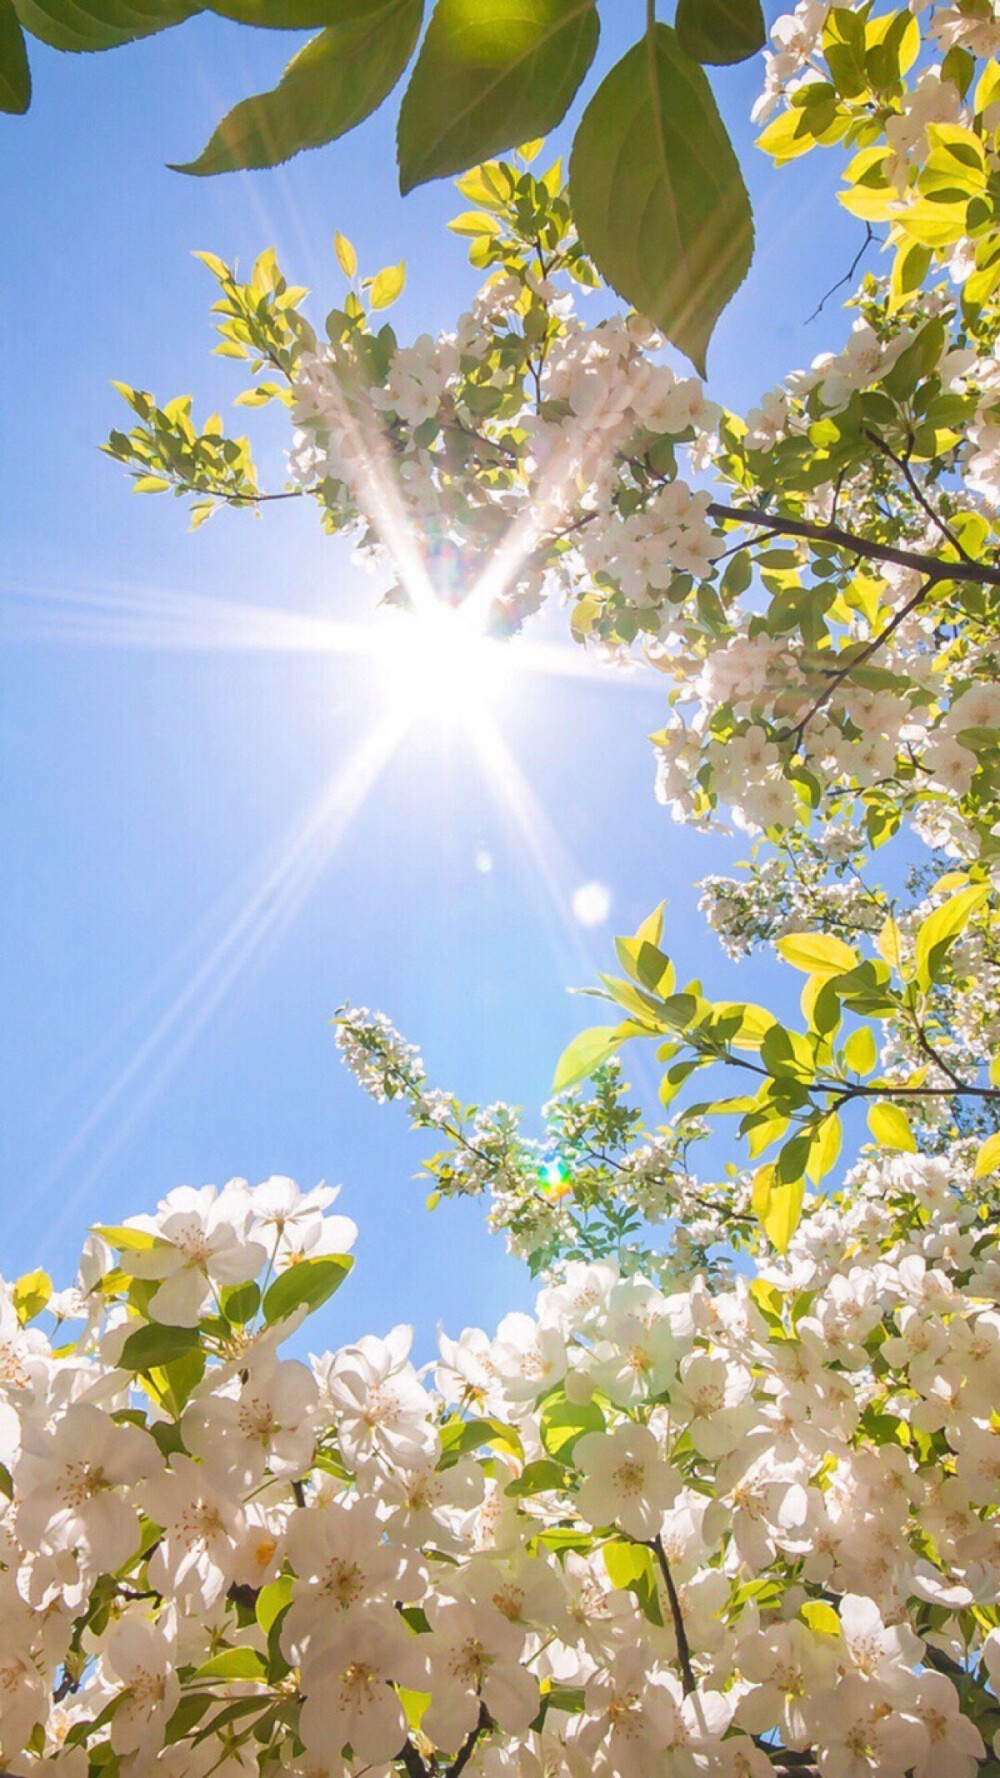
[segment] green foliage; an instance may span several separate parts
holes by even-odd
[[[658,324],[701,367],[717,316],[745,276],[753,251],[752,213],[731,143],[699,64],[742,61],[764,42],[759,0],[680,0],[676,32],[655,22],[595,93],[578,132],[573,160],[575,193],[588,251],[605,279]],[[198,157],[175,164],[175,170],[197,176],[271,166],[340,138],[373,113],[401,80],[416,47],[425,13],[422,0],[145,0],[0,0],[0,109],[22,113],[30,106],[31,86],[24,30],[61,51],[107,50],[164,29],[206,11],[241,25],[272,30],[320,29],[293,57],[273,89],[243,99],[221,120]],[[599,36],[599,0],[437,0],[398,117],[398,159],[401,190],[479,165],[495,154],[537,139],[562,121],[593,60]]]
[[[353,1262],[349,1256],[337,1255],[302,1259],[280,1274],[263,1295],[262,1307],[265,1324],[273,1324],[303,1307],[310,1312],[323,1304],[339,1289],[351,1270]]]
[[[570,167],[571,200],[583,243],[606,281],[661,329],[704,372],[706,349],[718,316],[747,273],[753,253],[753,218],[740,170],[707,81],[698,64],[682,50],[673,29],[656,24],[611,71],[588,106],[576,136]]]
[[[678,0],[675,27],[680,46],[687,55],[704,64],[730,64],[746,59],[765,46],[766,29],[760,0]]]
[[[21,115],[29,109],[31,96],[31,78],[23,32],[11,0],[0,0],[0,110]]]
[[[633,979],[639,979],[647,956],[642,1004],[630,984],[604,975],[601,996],[631,1014],[625,1025],[584,1030],[567,1048],[556,1071],[558,1085],[573,1085],[604,1060],[604,1052],[635,1036],[656,1043],[658,1060],[668,1063],[661,1082],[661,1099],[668,1106],[695,1075],[714,1066],[735,1071],[746,1079],[747,1092],[689,1105],[687,1116],[734,1116],[751,1162],[777,1146],[776,1157],[757,1169],[753,1185],[753,1211],[770,1242],[783,1253],[801,1218],[807,1180],[818,1186],[837,1164],[843,1139],[842,1112],[855,1101],[866,1104],[868,1129],[882,1149],[915,1153],[919,1147],[911,1119],[930,1117],[940,1100],[972,1096],[987,1107],[1000,1109],[1000,1087],[948,1069],[944,1078],[938,1045],[947,1034],[947,1013],[940,995],[970,984],[948,964],[956,941],[977,915],[991,928],[997,922],[984,885],[968,884],[931,911],[917,927],[912,945],[916,960],[915,976],[891,919],[877,936],[878,957],[868,958],[833,933],[800,932],[777,939],[775,952],[807,977],[801,996],[804,1029],[795,1029],[764,1008],[748,1003],[707,1000],[697,980],[674,992],[674,970],[663,953],[640,938],[618,941],[619,955],[630,960]],[[859,1022],[840,1040],[845,1017],[882,1024],[888,1042],[894,1033],[906,1034],[925,1064],[877,1073],[879,1046],[871,1023]],[[996,1138],[991,1135],[979,1151],[978,1175],[993,1171],[1000,1156]]]
[[[242,101],[221,122],[200,156],[176,170],[201,175],[279,164],[304,149],[319,146],[346,134],[378,107],[397,82],[413,52],[421,20],[422,0],[372,0],[362,9],[355,0],[330,0],[327,10],[335,21],[294,56],[274,90]]]
[[[159,32],[185,20],[202,9],[199,4],[187,4],[185,0],[16,0],[16,11],[25,30],[54,49],[72,52],[101,51],[117,47]]]
[[[438,0],[400,111],[398,138],[400,185],[404,193],[427,180],[459,172],[515,144],[544,136],[561,121],[595,54],[599,31],[596,0],[490,0]]]

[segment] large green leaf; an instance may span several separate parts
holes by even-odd
[[[558,1093],[578,1084],[590,1075],[620,1048],[622,1041],[622,1032],[619,1026],[602,1026],[587,1028],[573,1039],[559,1058],[551,1091]]]
[[[422,0],[373,0],[360,11],[356,0],[330,0],[330,10],[338,20],[305,45],[289,64],[275,89],[240,102],[223,120],[198,159],[176,169],[201,176],[241,168],[276,165],[305,148],[320,146],[348,132],[375,110],[399,79],[415,46],[422,15]]]
[[[372,0],[203,0],[205,9],[239,23],[274,29],[315,29],[345,22],[350,19],[363,20],[373,12]]]
[[[561,121],[595,53],[600,30],[594,0],[472,0],[438,0],[401,108],[398,133],[400,184],[403,193],[428,180],[461,171],[502,151],[545,134]]]
[[[180,0],[16,0],[16,11],[25,29],[58,50],[79,52],[107,50],[161,31],[180,22],[201,10],[199,5]]]
[[[657,23],[610,72],[587,107],[574,143],[570,171],[571,200],[583,243],[607,282],[659,327],[704,372],[706,349],[718,316],[747,273],[753,250],[753,218],[739,166],[703,70],[680,49],[673,29]]]
[[[760,0],[678,0],[675,18],[675,26],[680,46],[686,54],[701,63],[717,65],[736,63],[746,59],[762,48],[766,38],[766,28]]]
[[[10,0],[0,0],[0,110],[10,113],[23,114],[29,109],[31,96],[31,77],[24,37],[16,14]]]

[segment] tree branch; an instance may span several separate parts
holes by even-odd
[[[925,554],[875,542],[834,524],[825,524],[768,513],[758,508],[740,508],[713,502],[707,509],[710,518],[761,527],[774,533],[832,545],[854,553],[862,558],[887,562],[917,571],[935,583],[945,580],[1000,587],[1000,569],[984,564],[965,561],[949,563]]]
[[[454,1760],[446,1769],[445,1778],[459,1778],[472,1755],[480,1735],[492,1726],[492,1720],[485,1704],[481,1703],[479,1719],[474,1729],[470,1732]]]

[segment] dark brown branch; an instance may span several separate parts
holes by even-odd
[[[481,1734],[492,1726],[492,1720],[485,1704],[481,1703],[479,1719],[475,1727],[469,1734],[452,1763],[446,1769],[445,1778],[459,1778],[472,1755]]]
[[[692,1666],[689,1643],[678,1596],[661,1537],[659,1532],[649,1546],[655,1554],[667,1592],[682,1678],[684,1696],[690,1695],[698,1688]]]
[[[428,1768],[408,1737],[397,1758],[406,1768],[409,1778],[428,1778]]]
[[[713,502],[708,508],[708,516],[714,519],[761,527],[774,533],[832,545],[863,558],[886,562],[916,571],[935,583],[942,581],[968,582],[980,585],[1000,586],[1000,569],[984,564],[965,561],[950,563],[918,552],[878,543],[833,524],[825,524],[769,513],[757,508],[740,508]]]

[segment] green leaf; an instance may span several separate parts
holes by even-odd
[[[766,39],[766,28],[760,0],[678,0],[675,23],[679,44],[686,54],[702,64],[722,65],[743,61],[763,47]]]
[[[966,927],[972,915],[987,899],[989,891],[986,885],[973,885],[962,890],[940,906],[922,923],[917,935],[915,956],[917,979],[920,986],[925,989],[935,980],[950,946]]]
[[[310,1313],[330,1298],[345,1280],[353,1266],[353,1259],[345,1254],[304,1259],[288,1267],[269,1287],[263,1299],[264,1321],[269,1325],[287,1316],[304,1304]]]
[[[24,114],[29,109],[31,98],[31,77],[25,41],[16,11],[10,0],[0,0],[0,111],[13,114]]]
[[[291,1601],[293,1590],[293,1581],[291,1575],[283,1575],[274,1581],[264,1586],[258,1594],[255,1605],[255,1615],[258,1623],[265,1635],[269,1634],[272,1626],[280,1614]]]
[[[777,941],[776,948],[781,956],[794,967],[807,973],[830,976],[846,972],[856,967],[860,961],[857,953],[843,941],[829,934],[797,933],[785,936]]]
[[[110,49],[162,31],[197,13],[202,7],[182,0],[16,0],[15,9],[25,30],[59,51],[90,52]]]
[[[183,1327],[164,1324],[150,1323],[139,1328],[127,1337],[118,1362],[122,1368],[139,1372],[147,1372],[155,1368],[167,1366],[174,1360],[196,1350],[200,1344],[200,1333],[197,1327]]]
[[[378,107],[400,78],[413,50],[421,21],[422,0],[372,0],[360,13],[350,0],[343,0],[337,11],[343,18],[306,44],[287,66],[276,89],[242,101],[224,118],[197,160],[178,166],[177,170],[201,176],[241,168],[277,165],[303,149],[319,146],[346,134]]]
[[[362,17],[371,10],[369,0],[202,0],[204,9],[239,23],[274,29],[316,29]]]
[[[868,1127],[874,1137],[884,1148],[916,1153],[917,1147],[907,1115],[903,1109],[890,1101],[878,1101],[870,1106],[867,1116]]]
[[[618,1050],[622,1041],[620,1027],[600,1026],[590,1028],[578,1034],[561,1054],[555,1073],[552,1090],[556,1094],[575,1085],[589,1076]]]
[[[489,0],[437,0],[414,71],[402,102],[398,131],[400,186],[404,193],[431,179],[462,171],[530,138],[544,136],[561,121],[596,51],[599,29],[595,0]]]
[[[604,1430],[606,1420],[595,1402],[581,1403],[571,1402],[562,1390],[556,1390],[543,1405],[540,1418],[540,1432],[542,1444],[549,1455],[560,1462],[569,1462],[578,1439],[588,1432]]]
[[[520,1476],[507,1485],[504,1491],[509,1496],[515,1498],[525,1497],[542,1492],[565,1489],[567,1481],[566,1472],[562,1465],[551,1458],[535,1459],[525,1466]]]
[[[456,1461],[459,1457],[488,1444],[498,1444],[520,1458],[523,1454],[520,1437],[516,1430],[495,1419],[485,1418],[467,1421],[457,1418],[444,1423],[440,1430],[442,1461],[439,1467],[445,1467]]]
[[[660,328],[704,372],[706,350],[717,318],[745,276],[753,253],[752,213],[738,163],[702,68],[682,51],[672,28],[658,23],[609,73],[588,106],[576,135],[570,166],[571,199],[583,245],[608,283]]]
[[[259,1285],[254,1280],[244,1284],[232,1286],[222,1291],[220,1298],[220,1306],[227,1321],[236,1326],[243,1326],[254,1318],[260,1306],[261,1297]]]

